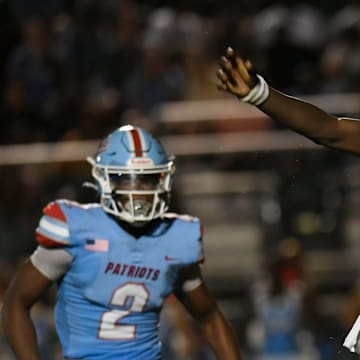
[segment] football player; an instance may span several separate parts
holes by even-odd
[[[355,154],[360,154],[360,119],[349,118],[332,116],[316,106],[300,99],[289,96],[269,86],[265,79],[259,74],[255,70],[251,61],[242,58],[229,46],[220,60],[220,65],[217,71],[218,83],[218,88],[235,96],[241,101],[256,106],[262,111],[273,119],[307,137],[319,144],[332,148]],[[360,354],[359,334],[360,328],[360,317],[354,324],[344,342],[344,346],[353,352]]]
[[[175,167],[173,158],[169,157],[160,143],[144,129],[127,125],[112,132],[101,144],[95,157],[89,159],[100,196],[100,203],[83,204],[66,200],[57,200],[45,206],[36,231],[37,249],[17,272],[6,293],[3,308],[3,318],[6,335],[13,350],[19,360],[41,360],[30,315],[31,308],[52,283],[57,282],[57,299],[55,309],[55,322],[64,357],[68,359],[107,360],[161,360],[161,344],[158,333],[159,315],[164,301],[169,294],[174,293],[198,322],[218,359],[240,359],[240,351],[233,331],[204,282],[199,265],[203,260],[201,224],[197,218],[167,212]]]

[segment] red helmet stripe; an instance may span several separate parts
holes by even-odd
[[[133,129],[130,131],[131,133],[134,145],[135,155],[136,157],[140,157],[143,156],[143,152],[140,135],[137,129]]]

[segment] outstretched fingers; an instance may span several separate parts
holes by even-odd
[[[227,91],[237,96],[242,97],[248,95],[247,94],[254,85],[256,79],[253,75],[253,68],[251,63],[249,60],[245,61],[240,57],[236,55],[235,51],[230,47],[228,47],[225,52],[225,55],[221,57],[219,63],[220,67],[217,72],[217,76],[219,80],[218,89],[223,91]]]
[[[219,64],[220,66],[217,72],[217,76],[219,80],[218,88],[221,90],[228,91],[235,94],[238,84],[235,78],[235,73],[236,69],[234,66],[235,62],[232,61],[235,59],[230,59],[226,56],[222,56],[220,59]]]
[[[228,80],[227,76],[223,71],[222,69],[218,69],[216,74],[218,79],[218,81],[217,88],[222,91],[230,91],[228,84]]]

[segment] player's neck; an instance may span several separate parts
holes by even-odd
[[[137,239],[138,238],[142,236],[151,232],[157,224],[157,221],[151,221],[147,223],[142,226],[135,226],[130,223],[114,218],[121,227],[132,236]]]

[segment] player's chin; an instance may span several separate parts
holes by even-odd
[[[142,228],[146,226],[148,223],[149,225],[149,221],[135,221],[131,223],[131,227],[132,226],[136,228]]]

